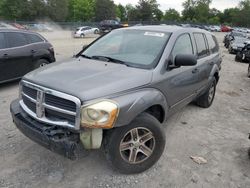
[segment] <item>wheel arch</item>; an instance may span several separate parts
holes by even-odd
[[[143,90],[128,94],[118,97],[114,99],[119,105],[120,109],[119,115],[116,122],[115,127],[119,127],[122,126],[127,125],[130,123],[137,117],[143,113],[148,113],[153,116],[161,123],[162,123],[166,120],[166,116],[168,112],[168,104],[166,99],[164,95],[159,90],[155,89],[147,89]]]

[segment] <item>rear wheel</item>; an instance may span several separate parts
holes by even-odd
[[[39,59],[35,64],[35,69],[38,68],[43,67],[49,64],[49,63],[50,62],[45,59]]]
[[[212,104],[215,96],[216,89],[216,85],[217,83],[215,78],[214,77],[210,85],[208,90],[205,92],[207,93],[205,93],[196,100],[196,104],[201,107],[205,108],[209,108]]]
[[[86,35],[82,34],[80,36],[81,38],[85,38],[83,37]]]
[[[94,34],[98,34],[99,32],[100,31],[96,30],[95,29]]]
[[[243,57],[242,53],[241,52],[237,52],[236,56],[235,57],[235,61],[237,62],[241,62]]]
[[[105,136],[105,140],[104,145],[106,156],[113,166],[120,172],[125,174],[129,174],[140,173],[148,169],[154,165],[158,161],[164,150],[165,144],[165,137],[164,130],[162,126],[157,119],[147,113],[143,113],[143,114],[137,117],[133,122],[126,126],[119,128],[114,129],[109,131],[108,135]]]

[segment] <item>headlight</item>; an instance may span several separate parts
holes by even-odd
[[[103,128],[108,129],[112,128],[118,115],[119,111],[118,106],[114,101],[106,100],[105,101],[101,101],[84,107],[82,107],[81,114],[81,125],[82,127],[97,128]]]

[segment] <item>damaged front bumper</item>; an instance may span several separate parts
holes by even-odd
[[[30,117],[20,108],[18,100],[16,100],[11,103],[10,109],[12,116],[14,122],[17,128],[25,135],[32,140],[50,150],[66,157],[73,160],[77,158],[77,155],[78,151],[82,146],[80,142],[80,133],[75,133],[67,129],[61,127],[49,125],[36,121]]]

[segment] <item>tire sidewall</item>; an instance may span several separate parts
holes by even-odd
[[[38,62],[35,63],[35,69],[38,68],[40,68],[42,64],[44,64],[48,65],[50,63],[46,60],[44,59],[40,59],[36,61]]]
[[[208,107],[210,107],[213,103],[215,97],[216,91],[216,85],[217,83],[215,78],[214,77],[209,87],[207,94],[207,99]],[[209,92],[212,87],[214,87],[214,91],[212,100],[209,102],[209,98],[208,100],[209,96]]]
[[[248,75],[247,75],[249,79],[250,77],[250,64],[249,62],[248,71]]]
[[[165,142],[166,142],[164,129],[163,129],[161,124],[152,116],[148,114],[144,113],[141,115],[128,125],[120,128],[116,128],[116,129],[111,136],[109,140],[109,141],[113,143],[108,143],[108,156],[110,161],[115,168],[120,172],[126,174],[131,174],[143,172],[151,167],[158,161],[164,150],[165,146]],[[141,163],[137,164],[130,164],[123,159],[120,153],[120,143],[123,138],[128,131],[138,127],[143,127],[149,129],[153,134],[155,138],[155,147],[152,155],[146,160]]]

